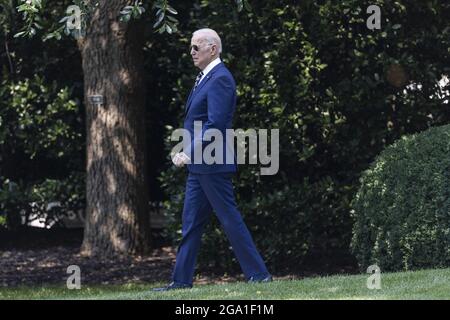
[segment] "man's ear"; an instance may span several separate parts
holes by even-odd
[[[215,44],[214,43],[211,47],[211,52],[213,56],[217,54],[217,45]]]

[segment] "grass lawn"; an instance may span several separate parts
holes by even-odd
[[[152,287],[164,285],[160,283],[150,284],[129,284],[117,286],[85,286],[78,290],[69,290],[65,287],[36,287],[0,288],[0,299],[145,299],[149,300],[158,299],[283,299],[450,299],[450,268],[444,269],[423,270],[411,272],[387,273],[381,273],[381,289],[369,290],[366,285],[368,274],[344,276],[337,276],[310,278],[299,280],[276,280],[271,283],[263,284],[248,284],[243,282],[215,285],[198,285],[191,289],[175,290],[166,292],[154,293],[150,291]]]

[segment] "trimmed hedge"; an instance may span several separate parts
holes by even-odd
[[[368,170],[364,172],[360,180],[361,186],[351,204],[355,221],[351,246],[361,268],[365,268],[372,264],[378,264],[382,270],[406,270],[424,268],[450,266],[450,124],[429,129],[419,134],[404,137],[385,149],[375,160]]]

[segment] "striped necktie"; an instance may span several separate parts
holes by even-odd
[[[194,87],[193,91],[194,90],[195,92],[195,90],[199,84],[200,81],[203,75],[203,72],[202,71],[197,75]]]

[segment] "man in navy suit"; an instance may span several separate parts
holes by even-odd
[[[220,160],[208,165],[203,158],[198,159],[208,142],[203,135],[208,130],[220,131],[225,139],[227,129],[231,129],[233,115],[236,105],[236,87],[234,79],[230,72],[221,61],[220,56],[222,50],[221,39],[213,29],[201,29],[193,33],[191,41],[190,52],[195,66],[202,70],[197,77],[186,104],[184,128],[190,132],[191,140],[186,150],[173,156],[173,162],[178,168],[186,164],[189,172],[187,181],[182,219],[182,239],[178,249],[171,282],[167,287],[153,289],[159,291],[192,287],[196,259],[199,249],[203,230],[210,218],[211,212],[215,212],[230,242],[244,274],[249,282],[270,282],[272,278],[255,246],[251,236],[236,205],[231,177],[237,170],[236,158],[230,155],[227,148],[232,141],[224,141]],[[194,134],[194,126],[201,121],[201,127],[200,136]]]

